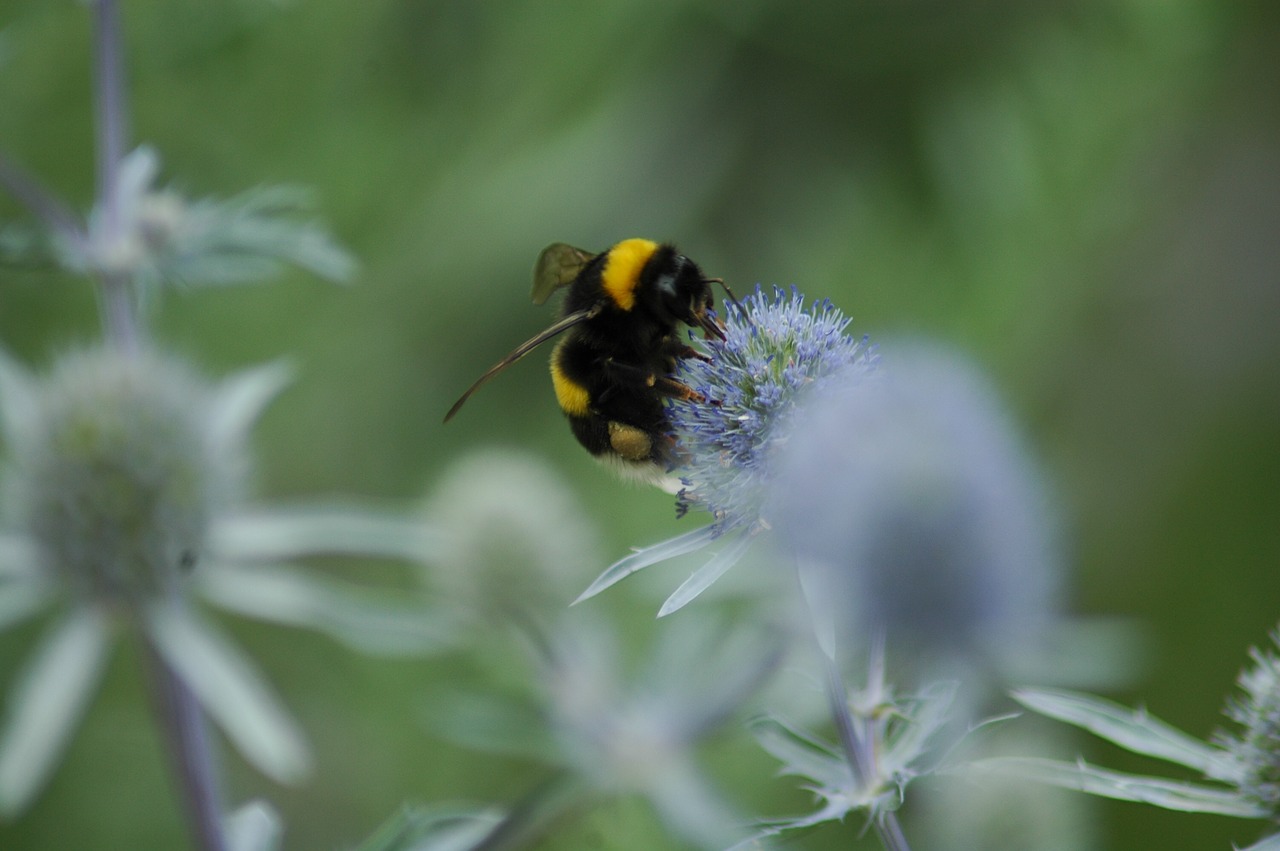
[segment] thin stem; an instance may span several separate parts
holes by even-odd
[[[873,782],[876,775],[873,744],[860,719],[855,720],[851,713],[846,689],[834,659],[825,653],[821,653],[826,671],[826,690],[832,714],[846,759],[850,766],[857,784],[866,786]],[[889,810],[876,812],[872,822],[881,843],[887,851],[911,851],[894,812]]]
[[[49,229],[78,249],[82,249],[86,238],[81,226],[74,213],[57,197],[34,177],[15,163],[4,153],[0,151],[0,183],[21,203]]]
[[[97,165],[97,193],[104,215],[104,230],[110,239],[118,238],[121,225],[118,192],[119,167],[124,155],[127,132],[127,109],[122,62],[122,36],[116,0],[96,0],[93,4],[94,20],[94,84],[95,134]]]
[[[197,845],[203,851],[228,851],[222,820],[222,810],[206,721],[192,691],[167,664],[148,639],[147,652],[154,686],[156,709],[168,738],[168,748],[179,783],[183,801]]]
[[[498,851],[531,846],[535,840],[544,835],[552,824],[581,803],[583,791],[579,782],[567,772],[560,771],[526,794],[524,798],[516,803],[502,820],[477,844],[472,847],[473,851]]]
[[[128,278],[118,273],[100,273],[98,277],[100,304],[104,331],[108,339],[116,343],[129,352],[136,352],[140,344],[140,330],[138,324],[135,301]]]
[[[101,244],[116,245],[123,237],[124,222],[120,194],[120,166],[125,154],[128,122],[128,109],[124,81],[122,33],[116,0],[95,0],[93,4],[94,22],[94,93],[98,207],[101,212]],[[99,275],[104,327],[107,337],[131,352],[139,347],[140,332],[130,280],[124,275],[106,272]]]

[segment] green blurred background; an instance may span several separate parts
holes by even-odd
[[[262,182],[315,186],[322,214],[363,265],[353,287],[333,287],[296,272],[269,286],[169,294],[153,314],[157,337],[217,374],[286,354],[300,374],[258,430],[259,492],[269,498],[340,492],[417,501],[453,458],[496,443],[536,451],[563,471],[604,533],[605,559],[679,531],[666,496],[617,485],[579,449],[564,427],[539,358],[530,358],[479,394],[449,428],[439,422],[450,402],[492,361],[548,323],[550,311],[528,303],[529,268],[539,249],[556,240],[598,250],[628,235],[670,240],[740,292],[775,283],[833,299],[872,338],[922,333],[961,345],[992,371],[1041,453],[1064,510],[1076,612],[1131,615],[1147,629],[1150,655],[1142,677],[1116,699],[1140,703],[1196,735],[1212,731],[1248,645],[1262,643],[1280,614],[1280,4],[1165,0],[1027,3],[1020,0],[481,3],[397,0],[201,3],[184,0],[124,2],[134,139],[159,148],[168,180],[187,193],[229,195]],[[305,633],[224,620],[277,684],[317,745],[318,778],[300,789],[276,789],[227,754],[234,799],[264,793],[285,812],[288,848],[338,848],[361,839],[403,799],[512,800],[538,776],[535,769],[470,754],[432,738],[415,707],[434,678],[452,677],[465,662],[370,662]],[[118,652],[106,687],[47,793],[23,820],[0,826],[0,848],[180,848],[186,840],[132,656]],[[6,0],[0,8],[0,146],[82,209],[93,195],[87,9],[72,0]],[[35,365],[99,333],[94,297],[82,280],[0,269],[0,343]],[[1257,838],[1254,825],[1098,802],[1099,848],[1225,848]],[[663,848],[643,806],[611,806],[548,848]],[[0,680],[7,682],[42,624],[0,635]],[[1084,741],[1088,757],[1136,771],[1151,764]],[[807,836],[799,847],[846,847],[856,824]],[[775,812],[802,808],[803,795],[758,796],[750,804]],[[6,196],[0,220],[21,215]]]

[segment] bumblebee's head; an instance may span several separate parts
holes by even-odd
[[[650,309],[661,319],[672,323],[681,322],[693,327],[701,328],[709,335],[724,339],[724,333],[708,313],[714,306],[711,284],[713,280],[708,279],[697,265],[670,245],[660,245],[643,268],[637,285],[639,292],[649,294],[651,299]]]

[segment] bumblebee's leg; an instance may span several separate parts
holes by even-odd
[[[686,359],[693,358],[708,363],[712,363],[712,358],[683,342],[674,336],[669,336],[663,341],[662,352],[663,356],[672,360]]]
[[[624,364],[610,358],[603,363],[604,368],[618,383],[653,389],[662,396],[697,402],[704,401],[704,397],[692,388],[678,380],[629,364]]]

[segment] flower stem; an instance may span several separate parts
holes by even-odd
[[[207,726],[196,698],[190,689],[167,664],[147,638],[147,657],[150,664],[157,713],[168,738],[168,748],[179,783],[186,811],[197,846],[202,851],[228,851],[222,820],[222,811]]]
[[[97,174],[97,192],[105,217],[104,225],[109,236],[115,237],[121,224],[118,191],[118,170],[123,157],[127,130],[127,106],[124,88],[120,19],[115,0],[94,0],[94,95]]]
[[[82,250],[86,238],[82,228],[74,213],[57,197],[33,176],[25,171],[9,158],[4,152],[0,152],[0,184],[51,231],[66,241],[70,246]]]
[[[124,156],[128,130],[128,109],[124,79],[121,23],[116,0],[94,0],[94,80],[95,140],[98,204],[102,214],[102,242],[114,246],[123,236],[124,221],[120,195],[120,167]],[[138,349],[140,334],[130,282],[124,275],[106,273],[99,276],[104,327],[108,338],[129,351]]]
[[[531,846],[536,840],[544,835],[553,822],[565,815],[581,803],[583,790],[578,782],[567,772],[560,771],[553,775],[527,794],[524,799],[516,803],[502,820],[482,839],[472,847],[473,851],[500,851]]]
[[[835,660],[820,649],[819,651],[826,669],[826,689],[832,715],[846,758],[853,772],[856,784],[867,786],[876,782],[874,743],[867,733],[862,718],[855,719],[852,714],[846,689]],[[889,851],[911,851],[894,812],[890,810],[878,810],[874,814],[872,822],[883,847]]]

